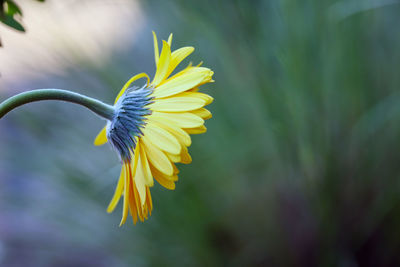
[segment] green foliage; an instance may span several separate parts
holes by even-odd
[[[19,31],[20,31],[24,32],[25,30],[23,26],[21,25],[21,21],[19,21],[22,17],[22,13],[20,9],[16,3],[11,0],[2,0],[0,3],[1,4],[0,21],[9,26]]]
[[[25,32],[25,28],[22,24],[22,12],[19,6],[12,0],[0,0],[0,21],[4,24],[16,30],[21,32]],[[36,1],[42,2],[46,1],[44,0],[38,0]],[[0,46],[2,46],[1,39],[0,41]]]

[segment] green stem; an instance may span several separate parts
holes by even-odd
[[[33,102],[45,100],[59,100],[73,103],[78,104],[84,106],[100,116],[109,120],[113,119],[114,111],[114,107],[110,105],[104,103],[96,99],[91,98],[80,94],[65,90],[59,89],[36,89],[38,90],[27,91],[9,98],[0,104],[0,119],[10,111],[22,105]]]

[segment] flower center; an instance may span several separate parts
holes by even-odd
[[[127,162],[131,160],[131,155],[133,153],[136,146],[137,138],[143,135],[142,130],[141,130],[145,125],[146,116],[151,115],[151,110],[146,106],[153,102],[150,96],[154,89],[150,88],[145,85],[141,88],[135,87],[127,89],[117,102],[115,105],[115,112],[112,120],[107,123],[107,138],[119,154],[122,161]]]

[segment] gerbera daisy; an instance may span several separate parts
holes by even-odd
[[[192,160],[187,148],[192,143],[189,134],[199,134],[205,132],[204,120],[211,118],[211,113],[203,107],[213,102],[213,98],[206,94],[198,92],[199,86],[212,81],[213,72],[208,68],[191,65],[171,76],[178,64],[194,51],[194,47],[184,47],[171,52],[172,33],[167,41],[163,41],[161,53],[159,53],[157,37],[153,31],[156,69],[156,73],[151,83],[148,74],[141,73],[134,76],[125,84],[117,96],[114,105],[115,111],[113,117],[96,137],[94,145],[103,145],[108,141],[118,153],[122,163],[122,169],[114,195],[107,209],[108,212],[112,212],[123,194],[123,211],[120,225],[125,223],[129,212],[135,224],[139,218],[142,222],[151,215],[152,203],[150,189],[154,184],[153,178],[164,187],[171,190],[175,189],[175,183],[178,179],[178,170],[175,163],[190,163]],[[148,80],[143,87],[131,87],[132,82],[144,77]]]

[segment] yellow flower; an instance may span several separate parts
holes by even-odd
[[[187,148],[191,143],[190,134],[199,134],[207,131],[203,121],[212,117],[211,113],[203,107],[213,102],[213,98],[206,94],[198,92],[200,85],[211,82],[213,73],[209,68],[191,65],[171,76],[178,64],[194,51],[194,47],[184,47],[171,52],[172,33],[169,37],[167,42],[163,40],[161,55],[159,53],[157,37],[153,31],[156,69],[156,73],[152,82],[147,74],[141,73],[134,76],[125,84],[117,96],[114,104],[115,112],[113,119],[109,121],[96,138],[94,144],[101,145],[108,141],[118,153],[123,164],[116,190],[107,210],[112,213],[123,194],[123,212],[120,225],[125,224],[129,211],[135,224],[139,218],[142,222],[151,215],[152,207],[152,201],[149,188],[154,185],[153,178],[164,187],[171,190],[175,189],[175,183],[178,179],[178,170],[174,163],[190,164],[192,160]],[[142,88],[130,87],[132,83],[141,78],[147,78],[147,82]]]

